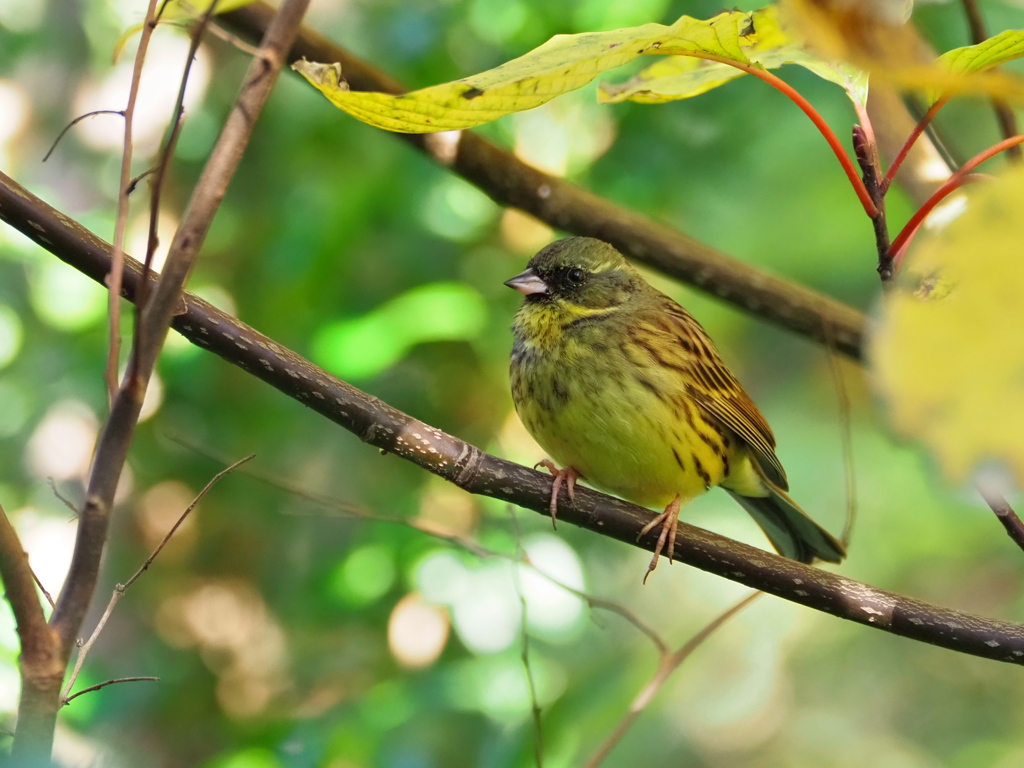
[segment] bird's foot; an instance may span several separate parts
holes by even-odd
[[[646,534],[657,527],[662,527],[659,536],[652,560],[643,579],[644,585],[651,573],[656,569],[659,558],[667,545],[667,556],[671,565],[673,561],[673,556],[678,527],[678,519],[681,506],[681,499],[678,494],[661,514],[656,517],[642,528],[637,538],[638,542]]]
[[[557,529],[557,502],[559,493],[563,485],[565,485],[570,502],[574,501],[575,495],[575,487],[576,481],[583,476],[571,466],[560,469],[550,460],[546,459],[537,463],[534,468],[543,467],[552,473],[554,477],[549,507],[553,528]]]

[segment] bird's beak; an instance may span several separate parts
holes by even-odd
[[[505,285],[527,296],[534,294],[547,294],[549,289],[547,284],[530,269],[528,269],[510,280],[505,281]]]

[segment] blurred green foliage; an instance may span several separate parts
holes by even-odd
[[[657,665],[654,645],[621,617],[594,609],[505,557],[479,555],[401,522],[468,537],[508,557],[522,545],[536,566],[566,584],[623,603],[677,646],[743,593],[736,585],[681,567],[662,567],[643,589],[644,552],[527,513],[465,494],[372,449],[242,372],[172,337],[159,366],[157,391],[135,441],[88,630],[116,585],[132,574],[195,494],[224,463],[254,451],[249,468],[222,481],[118,606],[77,687],[116,677],[157,674],[162,682],[115,685],[77,699],[62,713],[56,753],[62,764],[230,768],[494,768],[533,765],[534,732],[521,654],[524,617],[544,727],[545,766],[580,765],[609,733]],[[507,389],[508,328],[518,297],[501,285],[554,233],[507,212],[393,138],[347,119],[295,76],[279,83],[207,243],[190,286],[215,304],[405,411],[501,455],[531,464],[542,456],[516,423]],[[899,639],[766,598],[724,628],[671,680],[606,763],[610,766],[1008,767],[1024,762],[1018,670]],[[695,100],[658,107],[596,105],[593,87],[481,130],[524,157],[754,264],[870,309],[878,292],[871,228],[823,140],[790,102],[749,77]],[[13,231],[0,228],[0,501],[15,522],[42,583],[57,592],[74,537],[74,521],[44,479],[78,502],[95,432],[104,415],[104,292]],[[0,168],[107,239],[112,236],[121,122],[97,116],[72,130],[46,164],[39,162],[61,127],[88,108],[121,108],[130,56],[111,65],[113,42],[143,13],[142,1],[0,0]],[[1024,616],[1023,559],[973,493],[945,486],[919,452],[888,437],[860,369],[842,364],[852,398],[858,519],[846,575],[968,611],[1011,619]],[[486,69],[538,45],[552,35],[718,13],[715,2],[484,0],[316,0],[308,24],[417,88]],[[826,351],[661,278],[654,279],[703,321],[774,426],[796,499],[832,530],[841,529],[846,501],[836,392]],[[161,237],[167,243],[247,63],[227,42],[211,39],[200,51],[196,87],[167,191]],[[968,155],[996,140],[996,127],[985,104],[965,101],[939,121],[950,145]],[[687,520],[760,545],[763,541],[745,513],[715,491],[686,509]],[[842,92],[801,71],[785,72],[843,135],[853,119]],[[966,42],[958,4],[922,5],[916,17],[942,50]],[[0,710],[13,714],[18,686],[13,619],[0,609]],[[173,91],[185,46],[180,30],[160,29],[152,58]],[[134,173],[151,164],[165,112],[145,108]],[[1019,8],[995,1],[981,4],[992,30],[1021,25]],[[147,193],[141,185],[129,224],[129,251],[140,255]],[[339,501],[334,506],[281,489],[282,483]],[[902,222],[910,206],[894,194],[889,219]]]

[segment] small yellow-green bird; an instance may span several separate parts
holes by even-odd
[[[513,324],[514,344],[511,359],[511,386],[517,412],[527,429],[561,469],[548,461],[541,463],[555,474],[550,511],[554,522],[559,489],[565,483],[571,499],[577,478],[630,501],[666,510],[643,529],[640,536],[660,525],[662,529],[648,573],[652,572],[666,543],[671,560],[680,507],[713,486],[722,486],[753,516],[779,554],[808,564],[817,559],[838,563],[846,555],[842,544],[816,523],[787,495],[788,481],[775,451],[775,439],[767,421],[723,362],[708,334],[684,308],[646,282],[613,246],[593,238],[572,237],[549,244],[530,261],[527,270],[505,283],[526,296]]]

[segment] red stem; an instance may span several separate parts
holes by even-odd
[[[949,96],[944,96],[934,103],[918,123],[893,161],[882,183],[881,187],[883,194],[888,189],[910,150],[938,112],[949,100]]]
[[[890,252],[898,255],[910,238],[936,206],[952,192],[962,185],[974,169],[983,162],[1011,147],[1024,143],[1024,133],[1004,140],[985,150],[969,160],[944,183],[919,209],[907,223],[893,242],[890,248]]]
[[[873,218],[878,215],[878,210],[858,172],[856,167],[838,138],[818,111],[796,90],[778,77],[762,68],[713,54],[705,53],[688,52],[680,55],[689,55],[714,61],[729,65],[761,79],[787,96],[808,116],[829,144],[847,175],[868,216]]]

